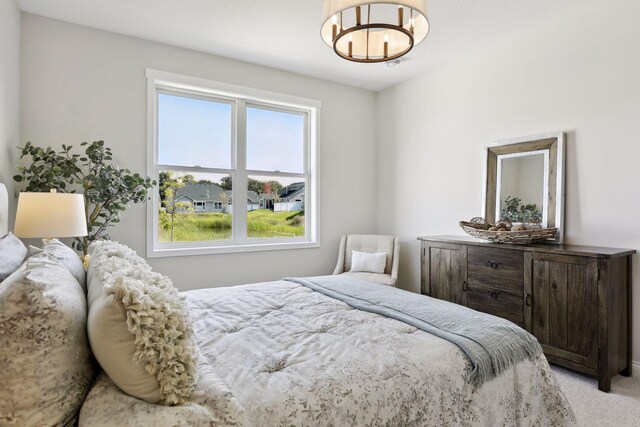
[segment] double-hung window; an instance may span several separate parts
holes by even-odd
[[[148,88],[148,174],[159,182],[148,205],[148,257],[313,247],[318,247],[318,168],[317,161],[320,102],[312,100],[152,70],[147,70]]]

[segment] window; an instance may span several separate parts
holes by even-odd
[[[148,205],[148,257],[313,247],[318,247],[318,214],[317,137],[320,103],[316,101],[151,70],[147,70],[148,86],[149,174],[160,183]]]

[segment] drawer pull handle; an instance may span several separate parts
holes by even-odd
[[[501,292],[489,291],[489,295],[492,299],[496,300],[499,297],[500,293]]]
[[[495,261],[489,261],[488,263],[491,268],[496,269],[499,267],[500,263]]]
[[[467,292],[467,283],[468,282],[464,281],[462,283],[462,288],[463,292]]]
[[[525,299],[525,305],[527,306],[531,306],[531,294],[527,293],[526,292]]]

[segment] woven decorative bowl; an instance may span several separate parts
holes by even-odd
[[[542,242],[546,240],[555,238],[558,230],[557,228],[551,228],[531,230],[511,231],[491,231],[475,228],[472,223],[464,221],[460,221],[459,224],[466,233],[474,237],[496,243],[523,244]]]

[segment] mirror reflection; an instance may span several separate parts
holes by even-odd
[[[500,170],[498,180],[500,187],[498,193],[499,206],[497,210],[498,214],[496,219],[505,218],[515,223],[526,223],[535,222],[545,225],[543,220],[545,185],[545,154],[528,155],[499,158]]]

